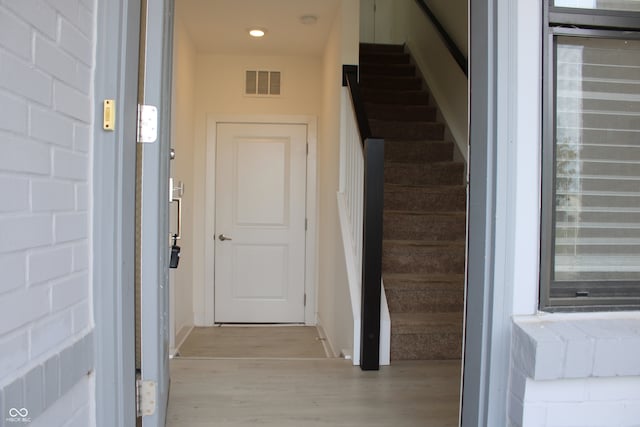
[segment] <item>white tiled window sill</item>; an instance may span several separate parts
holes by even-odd
[[[525,376],[534,380],[548,380],[574,378],[632,376],[640,376],[640,312],[626,312],[622,313],[598,313],[552,314],[542,313],[531,316],[518,316],[514,318],[512,353],[514,362]]]

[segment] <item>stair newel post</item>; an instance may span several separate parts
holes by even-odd
[[[380,331],[381,309],[382,247],[384,175],[384,139],[372,138],[371,130],[358,84],[358,65],[343,65],[343,78],[342,85],[349,88],[362,145],[364,163],[363,202],[363,235],[361,285],[361,331],[360,364],[362,370],[378,370],[380,358]]]
[[[381,289],[382,265],[383,204],[384,184],[384,139],[367,138],[364,142],[364,159],[365,163],[364,186],[364,204],[362,282],[361,327],[361,370],[379,370]]]

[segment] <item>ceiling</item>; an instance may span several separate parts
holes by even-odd
[[[259,55],[321,55],[323,51],[335,17],[340,0],[176,0],[176,17],[184,23],[193,41],[198,52],[209,53],[229,53]],[[251,38],[246,31],[251,27],[260,27],[267,30],[266,36],[260,39]],[[313,25],[303,25],[299,18],[304,15],[314,15],[318,17],[317,23]]]

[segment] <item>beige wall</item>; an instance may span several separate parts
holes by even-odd
[[[176,151],[176,158],[171,165],[171,174],[174,180],[182,180],[185,190],[183,197],[183,216],[182,238],[179,242],[181,249],[181,261],[178,269],[172,270],[173,322],[178,341],[193,323],[193,238],[194,234],[193,221],[194,185],[193,162],[195,95],[196,53],[195,48],[184,25],[180,20],[176,19],[175,23],[174,50],[172,129],[172,146]],[[175,218],[172,217],[171,231],[175,231]]]
[[[360,41],[364,43],[397,44],[403,44],[406,40],[406,36],[405,27],[407,19],[407,2],[403,0],[359,0],[360,4],[360,22],[359,26],[360,32]]]
[[[443,26],[464,54],[466,56],[468,56],[468,0],[429,0],[428,4]],[[415,8],[412,13],[417,10]],[[412,0],[411,3],[416,3]]]
[[[342,64],[358,64],[358,19],[359,13],[358,0],[344,0],[335,22],[325,51],[324,62],[322,117],[320,128],[321,142],[319,146],[320,194],[320,219],[318,313],[319,321],[328,336],[332,349],[337,353],[343,350],[351,352],[353,348],[353,322],[349,290],[337,208],[337,192],[339,188],[339,178],[341,122],[341,111],[343,99],[343,90],[340,85]]]
[[[321,73],[321,58],[310,56],[258,56],[199,54],[198,58],[197,81],[198,89],[197,104],[198,114],[245,114],[318,115],[320,108],[320,99],[321,89],[319,84]],[[257,97],[244,95],[244,78],[246,69],[282,71],[282,95],[278,97]],[[198,126],[203,125],[199,116]]]

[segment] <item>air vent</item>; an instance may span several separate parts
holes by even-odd
[[[281,93],[281,72],[277,71],[247,70],[245,77],[245,95],[266,96],[279,96]]]

